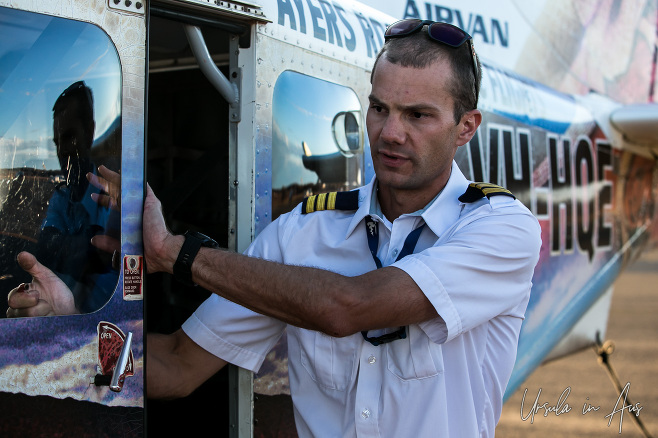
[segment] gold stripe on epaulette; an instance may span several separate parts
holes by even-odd
[[[316,210],[314,210],[315,202],[317,195],[313,195],[309,197],[308,196],[306,203],[306,213],[312,213]]]
[[[466,192],[458,198],[460,202],[474,202],[483,197],[489,198],[496,195],[503,195],[515,198],[515,196],[508,190],[503,187],[494,184],[481,182],[477,183],[474,182],[469,184]]]
[[[307,214],[319,211],[332,210],[358,210],[359,195],[359,191],[349,191],[347,192],[332,192],[309,196],[302,201],[302,214]]]
[[[335,208],[337,195],[337,192],[330,192],[328,198],[328,202],[327,209],[332,210],[336,209]]]
[[[493,194],[506,194],[512,196],[514,195],[508,190],[500,186],[484,183],[475,184],[475,186],[483,192],[485,196],[489,196]]]
[[[322,193],[318,195],[316,203],[316,211],[321,211],[325,210],[325,203],[327,195],[326,193]]]

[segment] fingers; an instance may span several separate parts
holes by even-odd
[[[50,278],[55,276],[51,270],[39,263],[35,256],[28,252],[24,251],[17,254],[17,261],[20,267],[33,277],[33,282]]]
[[[33,287],[30,291],[30,284],[23,283],[10,291],[7,298],[9,306],[13,308],[18,309],[34,306],[38,303],[39,299],[39,293]]]
[[[121,176],[119,172],[115,172],[109,169],[105,165],[100,165],[98,170],[102,177],[106,179],[109,183],[115,185],[113,186],[119,187],[121,182]]]
[[[33,277],[40,273],[40,268],[43,267],[37,260],[35,256],[28,252],[22,250],[17,256],[17,261],[20,267]]]
[[[90,183],[97,188],[109,193],[115,188],[118,189],[121,183],[121,177],[120,173],[112,171],[103,165],[98,167],[98,172],[100,175],[100,177],[90,172],[87,173],[87,178]]]
[[[9,292],[8,297],[8,308],[6,312],[7,317],[22,317],[45,316],[53,314],[52,306],[45,301],[40,299],[40,292],[28,284],[23,283]]]
[[[118,210],[120,207],[120,197],[121,177],[120,173],[113,171],[102,165],[98,167],[99,176],[89,172],[88,172],[86,176],[90,184],[105,193],[91,195],[92,199],[100,205],[112,209]]]
[[[143,224],[143,233],[144,253],[146,264],[147,272],[151,273],[156,272],[171,272],[173,264],[170,260],[170,251],[174,251],[168,248],[167,242],[173,237],[167,228],[162,211],[162,207],[160,201],[155,195],[149,184],[147,184],[146,191],[146,196],[144,201]],[[178,255],[182,241],[175,252]]]
[[[91,238],[91,244],[97,248],[108,253],[113,253],[116,251],[120,251],[121,248],[119,240],[113,237],[106,235],[97,235]]]
[[[103,179],[98,177],[98,176],[91,172],[88,172],[86,175],[87,179],[89,182],[91,184],[95,187],[101,190],[107,191],[107,181]]]
[[[7,315],[12,317],[17,316],[28,316],[61,315],[79,313],[75,305],[73,294],[64,282],[49,269],[41,264],[31,253],[23,251],[18,254],[17,259],[19,266],[32,276],[32,282],[14,289],[8,296],[8,304],[12,310],[8,310]]]
[[[148,183],[147,184],[147,190],[144,202],[144,231],[146,232],[151,231],[146,229],[155,226],[167,232],[168,232],[164,219],[161,201],[156,196]]]
[[[118,208],[118,204],[111,196],[97,193],[92,193],[91,196],[92,200],[98,204],[104,207],[117,210]]]
[[[156,205],[160,204],[159,200],[152,189],[149,183],[148,184],[147,182],[145,203],[148,203]]]
[[[7,298],[8,306],[6,313],[7,317],[21,317],[44,316],[53,314],[53,310],[51,305],[45,301],[41,300],[41,295],[38,289],[35,288],[33,283],[23,283],[10,291]],[[17,255],[17,261],[20,267],[23,269],[35,279],[50,272],[47,268],[43,267],[31,253],[23,251]]]
[[[30,307],[17,309],[9,307],[6,312],[6,316],[9,318],[26,317],[52,316],[56,314],[53,311],[52,306],[48,303],[42,300],[40,300],[37,305]]]

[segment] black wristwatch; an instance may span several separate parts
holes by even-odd
[[[184,234],[185,240],[173,268],[173,275],[178,281],[188,286],[194,286],[195,284],[192,280],[191,267],[196,256],[201,247],[219,248],[219,246],[217,242],[211,238],[201,233],[194,231],[188,231]]]

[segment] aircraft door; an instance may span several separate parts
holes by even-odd
[[[237,175],[237,143],[238,127],[241,122],[250,127],[250,117],[242,118],[242,68],[238,68],[238,56],[250,46],[251,24],[214,9],[198,10],[177,8],[166,2],[153,2],[150,9],[149,26],[147,173],[149,183],[162,203],[166,222],[174,233],[182,234],[188,230],[198,231],[215,239],[221,247],[237,250],[237,235],[243,233],[250,234],[250,219],[238,223],[236,216],[238,190],[243,188],[249,193],[249,177],[242,178]],[[237,403],[229,400],[230,387],[238,370],[229,366],[219,372],[186,398],[170,401],[147,400],[146,418],[149,433],[206,434],[208,430],[218,431],[216,435],[248,436],[233,426],[237,423]],[[211,293],[203,288],[185,286],[166,274],[152,274],[148,279],[149,297],[146,308],[146,327],[149,332],[173,333]],[[247,406],[244,415],[251,419],[251,408]],[[185,421],[171,421],[172,418],[185,418]],[[246,133],[251,140],[251,130]]]
[[[143,140],[145,35],[144,6],[113,8],[106,2],[87,2],[73,6],[67,1],[18,1],[0,9],[0,224],[0,411],[0,436],[56,435],[60,434],[141,436],[144,432],[143,335],[143,264],[141,238],[141,209],[143,190]]]

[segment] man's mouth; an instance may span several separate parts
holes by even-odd
[[[391,153],[384,151],[380,151],[379,153],[381,160],[382,164],[391,167],[398,167],[402,165],[408,161],[408,158],[397,154]]]

